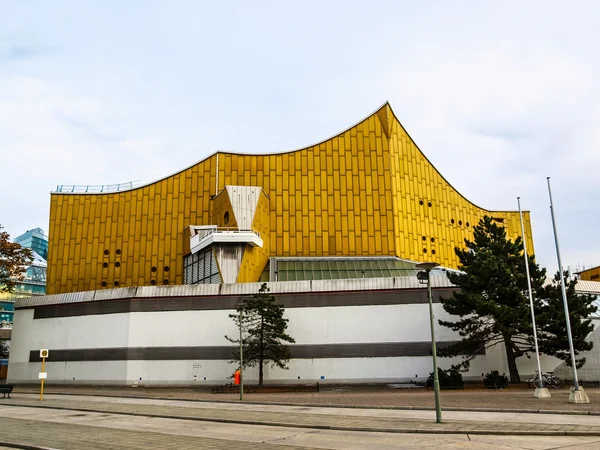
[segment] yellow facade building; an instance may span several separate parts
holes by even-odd
[[[578,273],[580,279],[584,281],[600,281],[600,266],[596,266],[589,269],[583,270],[582,271]]]
[[[193,283],[245,282],[280,278],[286,272],[287,279],[320,278],[393,275],[407,262],[436,261],[446,268],[456,268],[458,263],[454,248],[463,246],[464,238],[472,238],[473,227],[486,214],[504,225],[511,240],[520,236],[519,212],[484,210],[467,200],[450,185],[422,153],[395,116],[388,103],[377,111],[356,125],[328,140],[297,151],[265,155],[247,155],[219,152],[176,174],[143,186],[115,192],[54,192],[51,196],[47,293],[51,294],[119,287]],[[534,252],[529,213],[524,212],[528,248]],[[270,262],[279,257],[277,266]]]

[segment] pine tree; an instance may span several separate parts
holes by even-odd
[[[294,339],[286,333],[289,320],[284,317],[285,308],[281,305],[276,303],[275,297],[269,293],[270,290],[264,282],[259,291],[251,297],[245,299],[236,307],[237,313],[228,315],[234,320],[237,327],[241,326],[244,334],[243,341],[243,367],[259,366],[259,387],[263,387],[263,371],[264,365],[270,363],[272,368],[276,366],[282,369],[288,369],[287,364],[291,356],[290,349],[287,343],[295,343]],[[233,353],[233,360],[239,362],[239,352],[236,348]],[[240,340],[225,336],[228,341],[239,345]]]
[[[18,282],[23,280],[25,271],[32,261],[32,250],[23,247],[17,243],[10,242],[10,235],[6,232],[0,232],[0,292],[12,292],[15,286]]]
[[[540,351],[546,354],[554,356],[565,361],[568,366],[572,367],[569,344],[567,334],[563,300],[559,272],[557,272],[552,281],[544,286],[541,296],[543,300],[536,312],[536,319],[539,323],[539,340]],[[580,351],[590,351],[593,347],[593,342],[587,342],[586,339],[593,330],[593,326],[590,317],[596,311],[595,296],[575,292],[577,280],[565,272],[565,285],[574,350],[577,368],[581,368],[585,364],[586,358],[577,358]]]
[[[487,349],[499,344],[505,347],[511,382],[516,383],[521,381],[515,360],[533,350],[531,314],[527,291],[527,283],[522,241],[519,237],[514,242],[506,238],[506,229],[496,224],[490,217],[486,216],[474,228],[474,241],[465,240],[466,249],[455,248],[455,252],[459,259],[459,269],[462,273],[447,272],[449,280],[460,288],[456,290],[451,298],[442,299],[442,305],[447,313],[461,317],[456,321],[439,321],[439,323],[459,333],[463,340],[439,351],[442,356],[463,356],[461,367],[468,369],[470,361]],[[546,272],[536,264],[533,255],[529,260],[532,288],[536,293],[542,289]]]

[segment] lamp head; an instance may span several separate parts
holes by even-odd
[[[424,262],[416,265],[415,268],[422,270],[429,271],[441,265],[435,262]]]

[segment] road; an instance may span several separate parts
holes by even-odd
[[[508,436],[469,434],[392,433],[384,432],[344,431],[313,428],[333,416],[338,417],[341,424],[351,422],[359,425],[363,419],[431,424],[434,415],[432,411],[364,410],[336,408],[318,408],[266,405],[245,405],[90,397],[52,396],[40,402],[30,396],[20,395],[9,404],[0,402],[0,442],[22,443],[56,449],[186,449],[190,448],[235,449],[285,449],[292,450],[306,448],[335,449],[394,449],[398,448],[471,449],[600,449],[600,436]],[[541,427],[559,424],[585,424],[594,426],[600,423],[600,417],[535,414],[447,412],[444,417],[448,424],[459,424],[461,420],[472,421],[475,416],[482,425],[491,420],[502,423],[507,430],[521,422],[535,421]],[[264,418],[276,414],[284,423],[287,418],[303,415],[306,428],[279,426],[251,425],[148,416],[142,408],[152,407],[158,413],[180,407],[182,411],[197,410],[205,414],[241,414],[249,418]],[[111,404],[122,407],[139,408],[139,415],[132,408],[126,413],[107,412]]]

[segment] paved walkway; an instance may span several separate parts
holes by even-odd
[[[309,449],[309,447],[303,447],[272,444],[262,442],[247,442],[229,439],[215,439],[196,436],[176,435],[165,436],[162,432],[126,430],[114,428],[102,428],[89,425],[36,421],[27,421],[3,417],[2,422],[2,435],[1,440],[7,443],[24,444],[46,449],[76,450],[87,449],[99,449],[116,450],[120,449],[153,450],[183,450],[210,449],[229,450],[233,449],[248,450],[294,450]]]
[[[457,411],[444,413],[444,423],[436,424],[433,411],[370,409],[323,408],[314,407],[248,404],[224,404],[204,402],[170,401],[147,399],[94,397],[88,396],[45,395],[44,401],[40,402],[36,395],[29,394],[16,394],[10,399],[1,400],[0,407],[18,406],[87,412],[91,412],[212,422],[350,431],[362,431],[396,433],[461,434],[588,436],[600,436],[600,416],[580,416],[576,415],[495,413]]]
[[[542,450],[579,450],[600,448],[600,437],[586,436],[513,436],[453,434],[449,435],[412,433],[408,434],[377,432],[351,432],[317,429],[307,429],[269,426],[230,424],[116,414],[15,406],[4,406],[0,404],[0,417],[3,417],[0,443],[10,441],[29,445],[36,449],[42,447],[46,449],[190,449],[202,448],[227,449],[237,448],[251,450],[260,449],[272,450],[276,449],[295,450],[307,448],[338,450],[356,450],[435,449],[454,450],[458,448],[469,450],[514,450],[520,448]]]
[[[591,404],[572,404],[568,402],[569,389],[551,390],[552,399],[539,399],[533,398],[533,389],[511,389],[504,390],[472,389],[453,391],[441,391],[441,406],[446,410],[478,410],[501,411],[556,412],[570,413],[600,414],[600,388],[586,388]],[[407,390],[388,388],[384,386],[366,387],[332,387],[324,386],[320,393],[287,393],[245,394],[245,402],[321,406],[332,406],[382,408],[403,408],[434,409],[433,391],[411,389]],[[46,393],[51,394],[67,393],[85,395],[97,395],[206,401],[239,402],[239,394],[213,394],[205,389],[181,388],[107,387],[51,386],[46,388]],[[39,392],[39,388],[34,386],[24,387],[17,386],[15,392]]]

